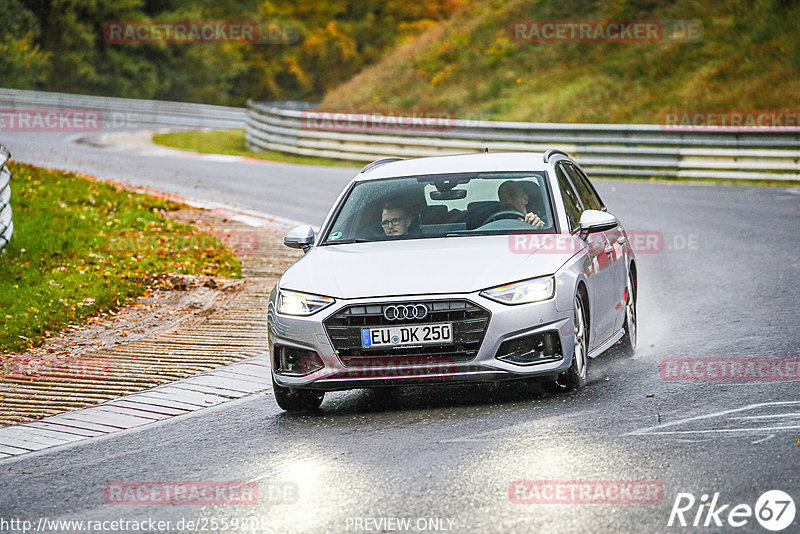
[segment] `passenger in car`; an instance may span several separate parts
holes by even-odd
[[[502,210],[507,210],[516,211],[524,215],[523,221],[532,225],[537,228],[545,226],[545,224],[539,216],[535,213],[527,211],[527,205],[530,199],[521,185],[511,179],[502,183],[498,189],[498,196]]]

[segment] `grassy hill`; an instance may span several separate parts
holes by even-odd
[[[692,109],[711,110],[800,108],[800,32],[796,31],[800,14],[800,3],[796,0],[758,0],[753,2],[688,0],[614,0],[605,2],[588,0],[474,0],[445,21],[437,24],[325,96],[322,106],[335,109],[396,108],[448,109],[459,117],[522,121],[658,123],[667,109]],[[547,19],[614,20],[699,19],[705,28],[702,41],[694,43],[540,43],[512,42],[509,35],[510,21]]]

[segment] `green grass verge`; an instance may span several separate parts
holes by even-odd
[[[244,130],[240,129],[218,131],[187,131],[153,135],[153,141],[158,144],[178,149],[206,153],[241,156],[286,163],[313,165],[349,167],[353,168],[362,166],[369,162],[350,161],[328,158],[288,154],[275,151],[253,151],[248,148],[245,139]]]
[[[241,277],[240,263],[217,237],[202,233],[190,226],[166,219],[162,213],[182,207],[176,203],[118,189],[114,185],[94,181],[68,173],[12,163],[12,202],[15,230],[11,241],[0,254],[0,352],[22,351],[39,345],[49,333],[59,331],[69,324],[77,324],[96,313],[115,309],[133,297],[143,294],[158,278],[166,274],[203,274],[212,276]]]

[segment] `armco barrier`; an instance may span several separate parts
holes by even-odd
[[[612,176],[780,180],[800,180],[800,128],[779,129],[718,128],[711,132],[654,125],[532,123],[484,121],[450,120],[446,129],[407,128],[397,134],[359,129],[365,121],[365,115],[337,115],[337,128],[308,128],[308,112],[296,105],[289,108],[282,105],[249,101],[247,112],[246,138],[251,148],[358,161],[368,161],[389,156],[414,157],[484,151],[541,151],[548,148],[556,148],[567,152],[594,175]]]
[[[100,128],[107,129],[118,127],[149,126],[176,128],[210,128],[214,129],[241,128],[245,124],[246,109],[220,106],[174,102],[80,95],[0,88],[0,114],[7,118],[20,110],[35,114],[37,110],[49,111],[54,109],[95,110],[102,114]],[[12,210],[10,204],[10,171],[4,166],[9,157],[9,151],[0,144],[0,250],[8,243],[13,232]],[[10,121],[0,121],[0,140],[2,140],[3,129],[9,127]]]
[[[214,129],[243,128],[247,110],[240,108],[177,102],[106,97],[10,89],[0,89],[0,113],[7,113],[17,109],[41,109],[64,108],[98,110],[102,112],[102,125],[104,129],[122,126],[141,125],[150,125],[180,128],[210,128]]]
[[[10,180],[12,175],[6,165],[11,153],[4,146],[0,145],[0,250],[10,241],[13,231],[12,209],[10,204],[11,192]]]

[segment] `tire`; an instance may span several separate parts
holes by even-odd
[[[625,295],[625,308],[626,306],[624,329],[624,334],[621,340],[622,346],[626,349],[631,351],[635,350],[638,334],[638,322],[636,305],[636,289],[631,275],[629,272]]]
[[[574,302],[574,348],[571,366],[556,379],[556,386],[560,387],[564,390],[574,390],[581,389],[586,385],[588,373],[588,330],[586,326],[586,316],[584,303],[580,295],[576,295]]]
[[[318,409],[324,398],[325,393],[321,391],[305,389],[298,389],[290,388],[278,385],[273,378],[272,381],[274,396],[277,403],[280,408],[286,411],[292,412],[301,411],[310,411]]]

